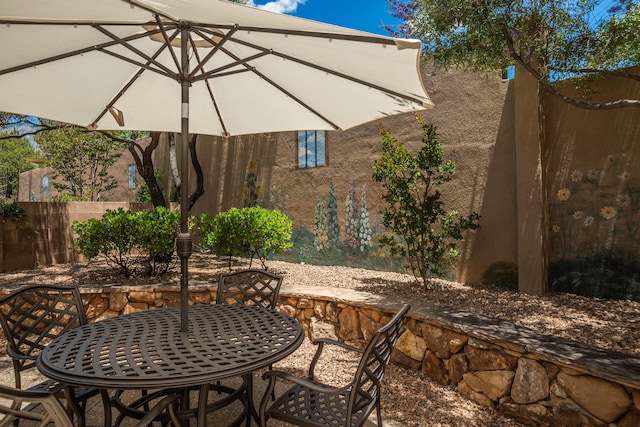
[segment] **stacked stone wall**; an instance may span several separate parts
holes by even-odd
[[[495,409],[530,426],[579,426],[640,427],[640,361],[635,358],[540,334],[534,331],[516,328],[513,324],[436,306],[420,305],[412,307],[403,332],[393,353],[393,362],[421,373],[442,384],[454,386],[461,395],[481,405]],[[278,309],[297,319],[303,326],[308,338],[329,337],[361,346],[368,341],[376,330],[387,322],[404,302],[383,300],[353,292],[349,301],[344,294],[337,297],[339,290],[326,290],[316,294],[313,289],[288,291],[282,288]],[[88,317],[92,321],[143,310],[180,305],[180,294],[177,286],[123,287],[115,286],[107,288],[80,288]],[[194,304],[215,303],[216,287],[191,285],[190,302]]]

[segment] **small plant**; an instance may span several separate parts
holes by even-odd
[[[345,208],[346,213],[345,238],[345,243],[350,247],[354,248],[358,247],[358,240],[357,242],[359,223],[359,217],[356,188],[355,179],[353,177],[350,190],[346,197]]]
[[[640,263],[636,261],[631,261],[616,255],[609,251],[604,251],[599,253],[577,258],[559,260],[551,264],[549,270],[549,280],[552,292],[565,292],[590,297],[636,301],[640,302]]]
[[[410,153],[405,145],[392,136],[389,130],[385,128],[381,129],[383,157],[374,162],[373,181],[382,183],[386,193],[381,196],[388,206],[382,212],[384,226],[404,240],[398,240],[396,235],[384,235],[380,240],[382,245],[390,247],[393,254],[405,256],[416,279],[421,280],[427,289],[431,277],[441,277],[445,272],[447,267],[458,255],[456,242],[462,239],[464,231],[478,228],[479,215],[474,212],[467,217],[460,217],[456,211],[446,211],[438,187],[445,182],[450,181],[455,171],[454,161],[443,161],[444,151],[441,146],[434,126],[423,121],[419,115],[417,120],[423,131],[423,147],[417,155]]]
[[[233,256],[245,256],[250,257],[250,266],[255,256],[260,260],[262,267],[266,269],[266,259],[271,256],[288,250],[291,246],[292,223],[287,216],[277,210],[270,210],[259,207],[249,207],[241,209],[234,208],[213,216],[206,214],[191,218],[189,222],[191,229],[197,229],[196,233],[200,238],[200,245],[204,248],[212,250],[216,255],[228,257],[230,268]]]
[[[358,223],[357,240],[358,245],[357,246],[361,252],[365,252],[365,250],[371,246],[372,238],[372,231],[369,218],[369,214],[366,202],[366,187],[363,187],[362,189],[360,214]]]
[[[151,192],[146,182],[143,181],[139,187],[137,192],[135,196],[135,201],[140,203],[147,202],[152,202]],[[154,171],[154,175],[157,182],[162,182],[162,174],[160,170],[156,169]]]
[[[341,242],[339,222],[338,219],[338,214],[337,201],[335,195],[335,190],[333,181],[330,177],[329,182],[329,192],[327,198],[327,206],[328,228],[328,238],[330,246],[339,246]]]
[[[314,228],[313,232],[314,236],[314,245],[317,251],[322,251],[328,249],[329,243],[327,224],[327,210],[325,202],[316,191],[316,202],[314,218]]]
[[[73,242],[73,249],[90,260],[99,256],[103,257],[110,266],[119,271],[126,277],[152,276],[162,274],[168,271],[174,253],[174,238],[179,226],[179,212],[159,207],[154,210],[136,212],[126,211],[121,208],[117,210],[107,210],[101,219],[91,219],[79,222],[75,220],[71,228],[78,236]]]

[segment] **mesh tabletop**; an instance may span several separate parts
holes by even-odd
[[[180,332],[180,307],[149,310],[115,317],[75,328],[49,343],[38,360],[38,367],[44,375],[70,385],[99,387],[117,389],[164,388],[192,386],[247,373],[268,366],[292,353],[302,342],[304,335],[300,324],[289,316],[263,307],[235,305],[194,305],[189,307],[189,332]]]

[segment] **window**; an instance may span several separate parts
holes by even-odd
[[[129,165],[128,168],[128,188],[131,189],[135,189],[136,187],[136,166],[135,164],[133,165]]]
[[[298,168],[308,168],[320,166],[324,166],[326,161],[325,142],[325,131],[298,131]]]
[[[48,175],[44,175],[41,180],[40,191],[40,197],[41,201],[49,201],[51,197],[51,194],[50,183]],[[34,200],[32,201],[35,201],[35,193],[32,194]]]

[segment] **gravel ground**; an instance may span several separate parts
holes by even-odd
[[[640,303],[625,301],[611,301],[561,294],[539,297],[519,294],[494,287],[472,287],[452,282],[438,281],[427,291],[409,275],[344,267],[318,266],[270,261],[267,268],[284,276],[286,282],[309,286],[338,287],[425,300],[510,321],[522,326],[600,347],[640,356]],[[426,426],[521,426],[517,422],[501,416],[495,411],[481,407],[461,397],[451,388],[438,385],[420,374],[392,365],[388,371],[383,392],[383,418],[408,427]],[[25,283],[61,283],[91,286],[101,283],[143,284],[152,283],[150,279],[125,280],[114,274],[101,262],[60,265],[0,274],[0,286],[9,287]],[[205,255],[194,254],[190,261],[190,281],[215,281],[219,272],[227,271],[226,263]],[[303,376],[314,351],[314,346],[307,342],[292,356],[277,366]],[[325,381],[345,380],[337,367],[348,362],[344,353],[329,354],[330,368],[319,370],[330,376]],[[180,282],[177,268],[162,278],[163,282]],[[233,268],[246,268],[246,263]]]

